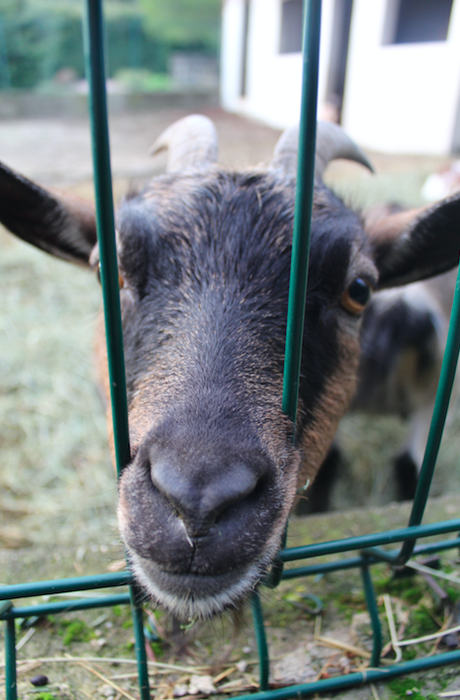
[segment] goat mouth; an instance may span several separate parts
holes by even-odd
[[[168,573],[156,565],[152,560],[141,557],[132,551],[130,554],[132,570],[137,580],[143,588],[154,601],[181,620],[187,621],[193,619],[207,619],[220,614],[230,609],[238,608],[255,589],[266,571],[265,563],[257,562],[243,569],[230,571],[226,573],[213,575],[185,574]]]

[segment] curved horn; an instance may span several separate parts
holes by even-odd
[[[200,115],[190,115],[172,124],[154,143],[149,152],[153,155],[165,149],[169,150],[167,168],[167,172],[171,172],[195,168],[203,168],[208,167],[217,160],[217,135],[214,125],[207,117]]]
[[[296,176],[297,172],[298,149],[299,133],[299,126],[297,125],[287,129],[283,132],[276,145],[274,151],[274,155],[271,163],[271,167],[282,171],[289,175]]]
[[[322,180],[324,171],[330,161],[341,158],[353,161],[359,163],[374,173],[374,168],[365,154],[343,130],[336,124],[329,122],[319,122],[317,126],[316,147],[315,172],[315,178]]]
[[[317,126],[316,141],[315,174],[315,179],[321,181],[325,170],[329,162],[335,159],[342,158],[357,162],[368,168],[372,172],[374,172],[373,166],[363,152],[339,126],[330,122],[318,122]],[[283,170],[286,174],[297,175],[297,155],[298,149],[299,127],[295,126],[288,129],[283,133],[276,145],[271,167]]]

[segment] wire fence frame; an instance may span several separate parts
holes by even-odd
[[[460,345],[460,277],[459,273],[433,419],[413,506],[407,528],[282,550],[272,572],[271,585],[275,585],[279,580],[353,568],[361,570],[364,591],[373,631],[373,648],[370,666],[364,671],[310,683],[269,691],[270,664],[261,604],[256,591],[252,603],[260,666],[260,691],[254,694],[238,696],[242,699],[276,700],[338,690],[460,661],[460,650],[379,668],[382,635],[370,570],[373,565],[384,560],[399,567],[414,555],[460,547],[460,536],[429,545],[416,545],[418,539],[460,531],[460,518],[423,526],[422,521],[445,422]],[[101,276],[108,343],[109,367],[117,468],[119,473],[130,457],[121,322],[120,315],[105,85],[102,0],[86,0],[85,34],[85,55],[90,91],[90,115],[92,128],[98,235],[101,259]],[[140,596],[131,573],[125,572],[0,587],[0,618],[5,624],[6,700],[17,700],[16,651],[15,619],[60,612],[131,603],[132,608],[141,700],[150,700],[148,673]],[[295,421],[308,261],[316,124],[316,104],[321,12],[321,0],[305,0],[304,24],[302,110],[299,149],[299,163],[289,309],[283,409]],[[129,593],[27,606],[14,606],[11,600],[60,593],[117,587],[129,585]],[[357,556],[323,564],[307,565],[283,571],[283,563],[350,551],[358,552]],[[382,550],[383,545],[403,543],[398,551]]]

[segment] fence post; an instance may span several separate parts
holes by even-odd
[[[382,649],[382,635],[381,628],[372,580],[370,575],[369,566],[365,563],[361,568],[361,573],[366,601],[371,621],[373,636],[373,649],[370,664],[371,668],[377,668],[380,663],[380,657]]]
[[[293,421],[295,430],[304,323],[307,284],[311,221],[313,202],[317,109],[317,100],[321,14],[321,0],[308,0],[305,7],[304,20],[303,56],[302,98],[299,137],[298,162],[290,283],[285,356],[283,394],[283,410]]]
[[[17,700],[17,681],[16,658],[16,645],[15,622],[15,618],[10,618],[5,621],[5,676],[6,700]],[[7,602],[10,603],[9,607],[11,607],[10,601]]]
[[[104,308],[114,441],[118,477],[130,459],[128,415],[119,287],[110,157],[104,59],[104,26],[101,0],[87,0],[84,31],[85,61],[89,85],[89,102],[93,153],[97,231],[99,247],[101,280]],[[130,591],[140,691],[142,700],[150,700],[148,672],[143,625],[143,614],[136,588],[131,584]]]
[[[269,684],[270,664],[268,648],[266,639],[264,622],[262,609],[258,592],[254,591],[251,599],[251,603],[256,639],[258,648],[259,660],[260,690],[264,691],[268,690]]]

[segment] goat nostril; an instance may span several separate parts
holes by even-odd
[[[200,492],[198,506],[195,512],[194,522],[197,527],[197,531],[203,530],[213,524],[239,504],[246,500],[255,490],[258,482],[257,474],[244,464],[238,463],[230,466],[226,465],[225,469],[219,472],[205,483]]]
[[[261,472],[257,465],[248,464],[238,461],[229,464],[227,460],[216,459],[210,462],[195,464],[191,461],[186,465],[178,464],[178,459],[151,459],[150,466],[151,482],[168,503],[168,510],[183,524],[188,542],[193,546],[196,540],[206,536],[213,525],[231,511],[235,512],[234,507],[260,491]]]
[[[190,521],[185,526],[186,538],[191,547],[195,548],[208,534],[211,528],[215,521],[210,521],[206,523],[201,522],[197,523]]]

